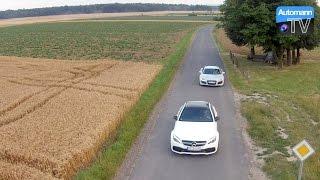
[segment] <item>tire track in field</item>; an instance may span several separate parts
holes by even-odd
[[[68,85],[63,86],[57,84],[56,86],[50,86],[35,95],[31,95],[22,102],[18,103],[15,107],[8,108],[6,112],[10,112],[17,108],[24,103],[33,98],[36,100],[41,93],[47,93],[51,90],[53,90],[52,94],[44,99],[44,100],[29,108],[24,112],[20,114],[10,118],[6,119],[0,123],[0,127],[2,127],[16,121],[21,119],[27,115],[33,112],[42,107],[46,104],[52,99],[59,95],[65,91],[70,88],[75,89],[83,90],[89,92],[93,92],[90,90],[74,87],[74,85],[78,84],[84,81],[95,77],[101,74],[103,71],[108,70],[116,66],[118,64],[116,63],[106,68],[102,68],[100,71],[91,71],[101,64],[92,67],[87,70],[81,70],[85,72],[89,72],[89,76],[79,73],[79,77],[75,76],[71,78],[61,81],[62,82],[71,81]],[[40,159],[30,159],[30,157],[26,157],[20,154],[11,154],[7,152],[0,153],[0,160],[16,164],[23,164],[29,167],[34,168],[42,172],[51,173],[55,177],[59,177],[56,171],[48,172],[48,167],[42,167],[41,164],[46,164],[50,166],[49,170],[50,169],[55,169],[55,163],[47,159],[44,160]],[[75,81],[72,81],[73,80],[80,77],[82,78]],[[99,93],[108,94],[102,91]],[[53,88],[61,88],[57,90]],[[97,93],[98,91],[92,91]],[[122,98],[128,98],[127,96]],[[13,112],[14,115],[17,112]],[[109,95],[114,95],[113,93]]]
[[[162,66],[143,63],[108,61],[89,63],[85,62],[81,63],[63,61],[44,63],[39,72],[36,66],[24,66],[25,62],[30,63],[38,63],[42,65],[42,61],[22,61],[18,59],[17,63],[4,59],[3,64],[7,63],[6,71],[1,71],[0,79],[4,84],[2,91],[5,95],[0,117],[0,128],[3,146],[0,155],[0,177],[10,177],[18,173],[36,173],[40,178],[42,174],[47,174],[55,178],[68,178],[82,165],[87,165],[103,145],[105,141],[117,127],[124,113],[128,111],[138,99],[141,91],[149,85],[160,70]],[[87,113],[82,110],[90,107]],[[73,116],[72,112],[80,112]],[[20,70],[17,65],[25,69]]]
[[[4,114],[8,112],[13,110],[23,103],[27,101],[33,97],[37,95],[50,89],[51,88],[46,88],[46,89],[38,91],[38,92],[33,93],[30,95],[24,97],[19,101],[12,104],[8,107],[4,109],[0,110],[0,117],[3,116],[4,116]],[[25,85],[24,84],[9,80],[8,81],[12,83],[16,83],[21,85]],[[45,86],[40,86],[43,87]],[[1,124],[0,126],[1,128]]]
[[[91,85],[104,87],[111,88],[119,89],[123,90],[134,91],[132,92],[136,91],[140,91],[139,90],[138,88],[130,88],[117,86],[111,85],[107,85],[95,83],[90,83],[86,82],[83,84],[90,84]]]
[[[42,92],[46,91],[51,88],[57,87],[66,88],[70,88],[83,91],[90,92],[95,92],[106,95],[112,95],[127,99],[132,100],[132,95],[130,95],[130,93],[133,94],[137,91],[133,91],[126,89],[128,88],[122,88],[120,87],[116,88],[113,86],[103,86],[106,88],[111,88],[117,90],[123,90],[125,94],[122,93],[110,92],[109,93],[107,89],[102,90],[98,90],[86,87],[78,87],[71,85],[55,85],[57,84],[49,85],[44,85],[28,83],[11,80],[8,80],[9,82],[17,84],[26,86],[39,87],[49,87],[36,94],[40,94]],[[104,87],[102,86],[96,85],[98,86],[91,84],[93,83],[84,83],[80,85],[91,85],[95,88]],[[10,107],[6,109],[5,110],[0,111],[0,117],[2,114],[2,111],[5,113],[7,111],[9,111],[15,108],[16,106],[14,107]],[[33,94],[31,95],[24,97],[30,99],[30,96],[34,97],[33,96]],[[22,100],[17,103],[23,103],[24,101]]]
[[[10,117],[10,113],[9,116],[8,114],[9,118],[5,119],[0,122],[0,127],[2,127],[18,120],[21,119],[27,115],[35,111],[43,106],[53,98],[57,96],[67,89],[68,88],[63,88],[62,90],[58,90],[58,91],[52,94],[46,98],[42,101],[41,101],[35,105],[29,108],[20,114],[16,115],[14,116],[16,117]],[[22,104],[19,104],[16,108]],[[47,93],[48,91],[43,91]],[[36,97],[34,96],[30,98],[32,98]],[[51,88],[48,88],[49,91]],[[8,111],[6,112],[11,112],[9,111]],[[2,116],[4,116],[3,114]],[[15,112],[14,113],[15,115]]]
[[[55,92],[34,105],[28,108],[23,112],[13,117],[9,115],[3,120],[0,119],[0,127],[4,126],[23,118],[27,115],[33,112],[42,107],[52,99],[70,88],[90,92],[96,92],[101,93],[105,95],[114,95],[123,98],[127,99],[132,100],[133,96],[120,94],[112,93],[105,91],[91,89],[87,88],[75,87],[74,86],[84,81],[98,76],[104,71],[109,70],[119,64],[115,63],[107,67],[100,69],[97,71],[92,71],[96,68],[105,64],[99,64],[89,67],[88,69],[72,68],[83,72],[79,72],[69,71],[74,73],[74,77],[58,81],[51,85],[27,84],[22,82],[11,80],[7,80],[10,82],[25,85],[44,87],[48,87],[46,89],[39,91],[28,96],[17,102],[5,109],[0,111],[0,118],[13,111],[17,108],[23,104],[27,103],[27,101],[33,99],[38,100],[38,96],[42,93],[46,93],[54,88],[63,88]],[[68,83],[65,86],[60,84],[66,82]],[[84,73],[88,73],[87,75]],[[15,114],[15,112],[12,113]],[[28,78],[31,79],[33,78]]]

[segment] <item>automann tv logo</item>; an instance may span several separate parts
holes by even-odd
[[[296,34],[300,35],[303,34],[309,34],[313,33],[314,29],[314,19],[315,15],[314,8],[310,6],[279,6],[276,11],[276,20],[277,26],[280,32],[287,35]]]

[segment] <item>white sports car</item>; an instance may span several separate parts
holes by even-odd
[[[202,101],[189,101],[184,104],[180,109],[178,113],[174,118],[176,119],[175,126],[171,133],[171,150],[176,153],[181,154],[190,154],[209,155],[217,152],[219,140],[219,133],[217,129],[217,122],[216,122],[219,118],[215,109],[210,103]]]
[[[204,68],[200,68],[202,69],[198,72],[200,73],[199,78],[199,83],[200,85],[211,86],[223,86],[224,84],[224,76],[225,72],[222,71],[219,67],[215,66],[205,66]]]

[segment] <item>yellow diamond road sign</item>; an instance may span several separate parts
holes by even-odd
[[[298,158],[302,161],[303,161],[313,154],[315,152],[314,150],[309,143],[305,140],[304,140],[298,144],[297,145],[293,147],[293,151]]]

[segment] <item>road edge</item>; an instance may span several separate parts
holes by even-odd
[[[256,147],[254,144],[254,142],[250,137],[247,131],[248,124],[247,120],[241,113],[241,100],[243,95],[240,93],[238,91],[233,85],[231,81],[228,79],[230,83],[233,94],[235,104],[236,112],[236,117],[239,122],[240,122],[240,126],[242,137],[241,139],[243,140],[247,154],[249,172],[248,177],[249,180],[269,180],[269,179],[266,174],[261,168],[261,164],[256,157],[254,149],[256,149]],[[225,59],[221,55],[221,49],[222,49],[221,45],[214,35],[215,31],[214,29],[212,33],[211,32],[211,37],[218,48],[218,52],[221,59],[225,67],[228,67],[225,63]]]

